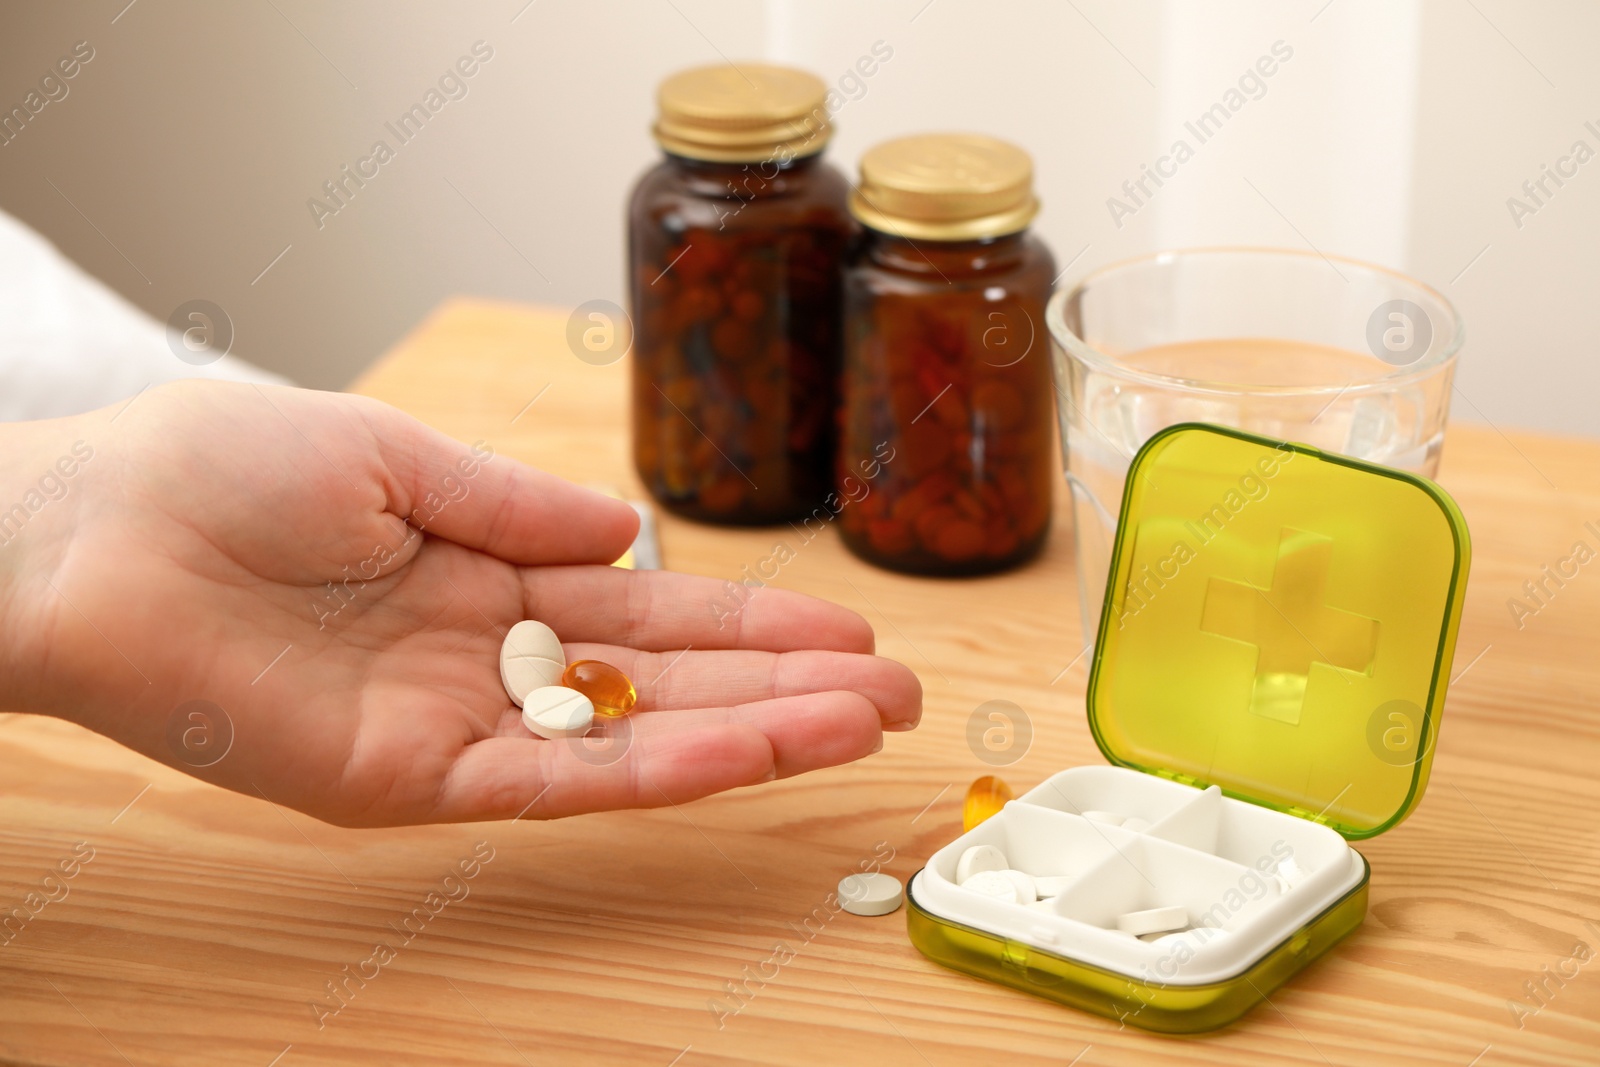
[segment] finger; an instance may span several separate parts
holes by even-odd
[[[796,696],[753,701],[729,706],[712,706],[647,714],[636,713],[621,719],[596,718],[596,730],[581,738],[551,743],[570,749],[583,763],[614,763],[636,746],[648,753],[661,739],[723,726],[748,725],[761,731],[771,749],[771,768],[777,777],[788,777],[860,758],[881,749],[883,727],[874,705],[861,694],[843,691],[826,691]],[[519,717],[501,722],[501,731],[510,736],[529,736]]]
[[[491,443],[461,444],[397,410],[375,402],[362,411],[375,436],[388,475],[389,510],[415,528],[517,564],[610,563],[627,550],[638,530],[638,516],[629,505],[496,453]]]
[[[839,692],[615,720],[628,723],[624,754],[602,765],[582,738],[548,741],[533,738],[503,737],[482,740],[464,748],[442,786],[436,818],[445,821],[506,818],[554,818],[591,811],[650,807],[682,803],[728,789],[852,761],[878,750],[882,740],[876,710],[859,694]]]
[[[872,703],[858,693],[837,691],[755,701],[731,706],[682,709],[668,713],[640,715],[630,725],[634,745],[647,749],[659,738],[722,725],[749,725],[761,730],[771,747],[776,777],[783,778],[846,763],[873,753],[882,747],[882,723]]]
[[[847,608],[795,592],[769,587],[752,588],[708,578],[665,571],[638,571],[592,567],[547,567],[523,571],[524,603],[529,617],[547,623],[566,641],[607,643],[654,651],[677,649],[755,649],[780,652],[810,649],[871,654],[875,635],[865,619]]]
[[[637,713],[731,705],[839,690],[856,692],[872,702],[885,729],[910,730],[921,717],[921,685],[915,674],[901,663],[873,655],[806,650],[781,653],[742,650],[649,652],[609,645],[569,642],[564,646],[569,663],[579,659],[597,659],[618,668],[633,681],[638,693]]]
[[[758,729],[737,724],[682,731],[659,739],[649,746],[634,746],[618,761],[599,767],[583,758],[578,747],[582,740],[548,741],[527,736],[486,738],[465,747],[443,781],[431,820],[449,822],[510,819],[547,819],[605,810],[654,807],[684,803],[733,788],[769,780],[775,775],[771,747]]]

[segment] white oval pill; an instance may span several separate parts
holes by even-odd
[[[562,686],[551,685],[533,689],[524,699],[522,719],[524,724],[532,733],[547,739],[581,736],[586,733],[593,723],[594,711],[592,702],[582,693]]]
[[[844,910],[856,915],[875,916],[888,914],[898,909],[903,899],[903,890],[900,881],[888,874],[864,872],[847,876],[838,883],[837,896]]]
[[[1009,868],[1009,862],[1001,850],[991,845],[977,845],[967,848],[958,861],[955,879],[958,885],[963,885],[976,874],[987,871],[1000,871]]]
[[[971,891],[983,896],[1011,903],[1018,903],[1017,885],[1004,871],[994,870],[980,871],[961,883],[961,888]]]
[[[1189,925],[1187,910],[1181,906],[1168,906],[1122,914],[1117,921],[1118,930],[1136,935],[1182,930]]]
[[[558,684],[566,665],[564,653],[559,639],[549,627],[535,620],[525,620],[512,626],[503,641],[500,656],[500,671],[503,684],[511,700],[519,706],[525,706],[525,696],[534,689]]]

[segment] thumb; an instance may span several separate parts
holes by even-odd
[[[387,405],[372,401],[362,413],[376,440],[380,460],[387,473],[388,510],[417,529],[518,565],[610,563],[627,550],[638,530],[638,516],[629,505],[499,454],[487,440],[466,446]]]

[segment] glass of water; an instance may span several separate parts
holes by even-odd
[[[1157,431],[1180,422],[1215,423],[1433,476],[1439,461],[1456,359],[1463,337],[1461,318],[1444,295],[1402,274],[1348,259],[1277,249],[1219,248],[1166,252],[1105,267],[1053,297],[1047,309],[1067,478],[1073,499],[1080,605],[1086,644],[1096,633],[1126,473],[1135,451]]]

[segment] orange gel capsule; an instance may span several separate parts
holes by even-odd
[[[635,688],[626,675],[608,663],[596,660],[576,660],[568,665],[562,674],[561,685],[579,692],[588,698],[593,705],[596,714],[608,717],[618,717],[628,714],[638,701]]]
[[[1013,798],[1013,793],[1003,780],[993,776],[984,776],[973,781],[966,794],[963,807],[963,831],[969,831],[1000,811],[1008,801]]]

